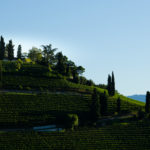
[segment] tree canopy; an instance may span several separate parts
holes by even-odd
[[[6,50],[8,53],[8,58],[9,60],[13,60],[14,56],[14,46],[11,39],[10,41],[9,39],[9,42],[6,46]]]
[[[0,60],[3,60],[4,59],[5,49],[5,44],[4,39],[1,35],[0,42]]]
[[[22,49],[21,45],[18,45],[17,54],[17,58],[20,59],[22,58]]]
[[[42,53],[41,49],[35,48],[37,47],[31,47],[33,48],[29,50],[28,56],[32,61],[36,62],[40,62],[42,59]]]

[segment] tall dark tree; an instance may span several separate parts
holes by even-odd
[[[0,60],[3,60],[4,58],[5,48],[5,44],[4,39],[1,35],[0,42]]]
[[[94,122],[98,120],[100,116],[100,109],[99,96],[97,92],[96,88],[95,88],[92,95],[92,99],[91,112],[90,111],[91,115],[90,113],[91,117],[91,120]]]
[[[112,82],[111,77],[112,76],[108,75],[108,78],[107,89],[110,96],[112,93],[111,88],[112,90]]]
[[[150,92],[148,91],[147,90],[146,97],[146,101],[145,108],[145,112],[148,113],[150,112]]]
[[[14,46],[11,39],[10,41],[9,39],[9,42],[7,46],[8,55],[8,59],[11,60],[13,60],[14,56]]]
[[[0,88],[2,88],[2,60],[0,60]]]
[[[112,73],[112,96],[116,95],[115,94],[115,79],[113,71]]]
[[[117,102],[117,110],[116,110],[119,114],[121,110],[121,101],[120,97],[118,97]]]
[[[59,73],[64,75],[66,73],[66,69],[65,58],[67,58],[63,56],[62,52],[58,52],[60,53],[57,53],[56,57],[57,59],[57,63],[56,68]]]
[[[108,80],[107,89],[110,96],[114,96],[115,94],[115,82],[114,73],[112,71],[112,76],[108,75]]]
[[[107,102],[107,96],[105,91],[104,93],[100,94],[100,111],[102,116],[105,115],[107,115],[107,111],[108,107]]]
[[[17,54],[17,58],[20,59],[22,58],[22,49],[21,45],[18,45]]]

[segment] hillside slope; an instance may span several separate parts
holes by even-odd
[[[74,113],[78,114],[81,123],[85,122],[89,120],[90,112],[90,108],[92,103],[91,94],[93,93],[93,89],[96,88],[99,93],[103,93],[105,91],[107,95],[108,95],[107,90],[93,86],[88,86],[86,85],[73,83],[64,76],[62,76],[55,72],[49,72],[45,66],[35,64],[24,64],[20,71],[15,69],[15,64],[8,62],[10,63],[5,62],[3,66],[2,87],[0,101],[0,126],[3,127],[9,124],[9,126],[32,126],[42,124],[56,123],[57,119],[63,114],[70,113]],[[117,98],[120,97],[121,99],[121,110],[123,114],[129,113],[132,111],[136,111],[140,109],[144,109],[144,103],[137,101],[131,99],[121,95],[116,94],[115,96],[109,96],[108,99],[108,115],[112,115],[116,112],[117,102]],[[3,92],[6,90],[8,92]],[[17,92],[14,91],[17,90]]]
[[[132,95],[127,97],[129,98],[143,102],[145,102],[146,96],[147,95]]]

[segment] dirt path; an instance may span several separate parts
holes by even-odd
[[[134,115],[130,114],[126,115],[120,116],[109,117],[102,119],[98,120],[97,122],[98,126],[102,126],[100,125],[105,126],[106,125],[108,121],[118,120],[122,119],[121,120],[125,119],[129,119],[134,117]]]

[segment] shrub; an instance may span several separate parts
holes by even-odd
[[[21,66],[22,65],[18,62],[16,62],[16,71],[20,70]]]
[[[18,59],[17,62],[20,62],[18,63],[23,64],[23,61],[20,59]]]
[[[74,128],[78,126],[79,123],[78,116],[77,114],[67,114],[67,116],[65,118],[65,128],[68,129],[74,130]]]
[[[31,63],[33,61],[29,58],[25,58],[25,63]]]

